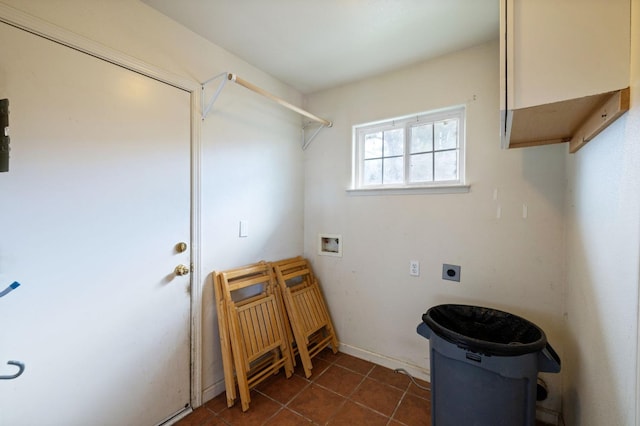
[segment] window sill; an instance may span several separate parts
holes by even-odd
[[[384,195],[408,195],[431,194],[441,194],[468,193],[470,190],[470,185],[442,185],[440,186],[426,186],[406,187],[384,188],[348,189],[346,191],[348,195],[353,196]]]

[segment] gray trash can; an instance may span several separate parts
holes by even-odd
[[[538,372],[560,372],[561,364],[559,357],[547,342],[546,335],[539,327],[523,318],[498,310],[476,306],[447,304],[432,307],[422,316],[423,322],[418,325],[417,333],[430,340],[431,412],[432,426],[457,426],[464,425],[487,426],[534,426],[537,382]]]

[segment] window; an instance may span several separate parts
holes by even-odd
[[[354,142],[353,189],[370,189],[428,187],[438,187],[464,185],[464,148],[465,110],[463,106],[440,111],[424,113],[355,126],[353,130]]]

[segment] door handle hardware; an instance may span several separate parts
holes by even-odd
[[[190,270],[186,265],[181,264],[177,266],[176,267],[174,271],[177,276],[183,276],[189,274]]]
[[[6,364],[18,366],[19,370],[18,372],[12,375],[4,375],[0,376],[0,380],[9,380],[14,379],[20,376],[23,372],[25,368],[25,367],[24,363],[17,361],[10,360]]]

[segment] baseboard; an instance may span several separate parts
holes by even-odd
[[[430,382],[430,374],[429,369],[390,357],[379,354],[360,348],[342,343],[340,342],[339,351],[357,357],[394,370],[398,368],[402,368],[408,372],[414,377]],[[543,407],[536,407],[536,419],[546,424],[556,426],[564,426],[560,413]]]
[[[202,391],[202,400],[203,404],[214,398],[225,391],[225,385],[224,378],[220,380]]]
[[[358,358],[366,360],[393,370],[401,367],[414,377],[426,381],[430,381],[429,370],[413,364],[379,354],[374,353],[357,347],[340,343],[339,348],[340,352],[348,354]],[[202,392],[202,402],[203,404],[214,398],[225,391],[225,384],[223,378],[212,385],[206,388]]]
[[[190,407],[180,411],[180,413],[173,415],[169,418],[157,424],[157,426],[171,426],[175,424],[182,419],[186,417],[193,412],[193,409]]]
[[[405,370],[414,377],[426,381],[430,381],[430,376],[429,369],[425,368],[390,357],[379,354],[360,348],[342,343],[339,344],[339,351],[357,357],[394,370],[400,368]],[[546,424],[556,426],[563,426],[562,416],[558,412],[542,407],[536,407],[536,419]],[[224,379],[222,379],[202,391],[202,400],[203,404],[214,398],[225,391],[225,386]]]
[[[426,368],[397,359],[379,354],[360,348],[342,343],[340,343],[339,348],[340,352],[348,354],[358,358],[363,359],[394,370],[400,368],[405,370],[414,377],[426,381],[430,381],[429,368]]]

